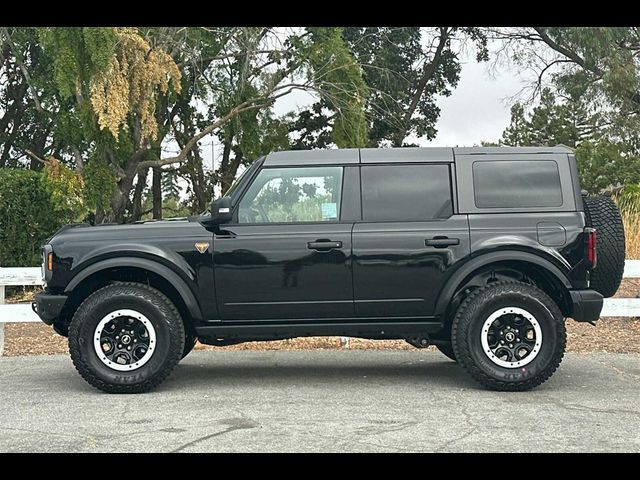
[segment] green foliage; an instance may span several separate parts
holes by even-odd
[[[186,217],[192,214],[186,204],[175,197],[169,197],[164,199],[162,205],[163,213],[163,218],[173,218]]]
[[[640,183],[626,184],[622,189],[612,195],[612,198],[618,206],[624,219],[625,217],[633,220],[634,228],[636,235],[640,234]],[[636,249],[640,249],[640,238],[636,237],[635,239],[636,245],[635,244]],[[629,233],[627,228],[627,224],[625,224],[625,236]],[[638,258],[636,257],[627,257],[630,258]]]
[[[623,185],[640,182],[640,158],[624,151],[625,146],[606,139],[602,139],[598,141],[588,140],[581,142],[575,151],[581,182],[581,187],[591,193],[596,193],[612,186]]]
[[[419,71],[416,66],[422,53],[421,42],[421,32],[419,27],[394,28],[390,27],[349,27],[344,30],[343,35],[357,61],[362,65],[364,79],[371,90],[366,107],[369,124],[368,146],[376,146],[384,140],[391,141],[399,128],[406,109],[411,100],[412,92],[418,82]],[[428,108],[420,108],[417,118],[423,124],[427,139],[431,138],[429,125],[434,122],[431,114],[427,120],[424,115]],[[429,113],[437,115],[436,110]],[[426,103],[419,106],[426,107]]]
[[[76,93],[79,80],[89,81],[93,75],[106,69],[114,53],[116,44],[116,37],[113,28],[107,27],[47,27],[39,29],[39,34],[44,50],[53,61],[55,83],[63,97],[71,96]]]
[[[637,91],[638,79],[638,65],[635,59],[640,33],[637,27],[554,27],[545,29],[545,33],[557,44],[581,58],[582,65],[567,64],[554,78],[555,83],[562,91],[575,98],[585,96],[590,100],[605,100],[619,107],[624,107],[630,99],[630,95]]]
[[[367,93],[363,97],[364,120],[366,124],[366,146],[372,147],[386,145],[402,146],[408,136],[413,134],[426,139],[433,139],[437,133],[436,126],[440,113],[437,103],[438,96],[448,96],[457,84],[460,74],[459,45],[465,43],[475,45],[477,61],[487,61],[486,37],[482,29],[450,27],[434,28],[406,27],[348,27],[343,29],[321,29],[330,40],[325,43],[328,52],[343,48],[335,35],[340,30],[344,45],[360,69]],[[295,134],[293,148],[325,148],[330,145],[336,130],[333,121],[336,109],[325,97],[318,102],[291,119],[291,131]],[[443,42],[442,52],[436,57],[434,51],[441,38]],[[336,64],[331,53],[325,62],[331,69]],[[326,37],[318,35],[314,40],[324,41]],[[313,33],[320,29],[307,29]],[[325,33],[331,30],[331,36]]]
[[[40,146],[49,145],[53,149],[64,149],[67,145],[65,141],[57,144],[50,142],[51,127],[54,123],[46,112],[35,107],[34,102],[29,90],[29,85],[36,89],[43,103],[55,111],[57,104],[56,90],[52,85],[51,61],[43,53],[38,37],[36,28],[23,27],[7,28],[3,27],[0,36],[0,167],[15,167],[32,161],[31,168],[38,170],[43,166],[35,160],[24,158],[24,149],[41,150]],[[29,83],[22,72],[23,67],[30,73]]]
[[[74,212],[70,209],[65,208],[52,198],[52,192],[43,174],[38,172],[22,169],[11,169],[5,168],[0,170],[0,266],[37,266],[41,263],[40,254],[40,245],[61,226],[74,221]]]
[[[332,27],[314,27],[308,29],[311,34],[312,44],[308,55],[316,80],[315,85],[324,101],[336,114],[332,131],[333,140],[339,148],[354,147],[365,147],[367,142],[367,123],[365,117],[365,104],[368,93],[368,88],[363,78],[363,72],[348,48],[342,36],[342,28]]]
[[[593,135],[596,130],[598,118],[588,114],[585,105],[578,101],[558,101],[550,89],[544,89],[541,95],[540,101],[533,109],[530,115],[526,115],[523,104],[517,103],[511,107],[511,123],[504,131],[501,143],[510,146],[551,146],[562,144],[573,148],[586,138]]]
[[[549,89],[544,89],[539,104],[534,107],[530,115],[525,114],[523,105],[517,103],[511,107],[511,123],[503,133],[501,144],[512,146],[554,146],[560,144],[575,148],[575,152],[582,188],[591,193],[597,193],[605,189],[640,181],[640,158],[633,147],[616,136],[608,135],[606,130],[600,127],[600,116],[588,114],[587,109],[581,101],[558,101]]]
[[[98,160],[93,160],[86,165],[83,171],[84,185],[84,198],[87,206],[93,209],[106,210],[109,206],[109,202],[113,193],[116,188],[116,179],[112,169],[108,166]]]
[[[168,156],[166,142],[173,138],[181,148],[202,130],[245,102],[285,92],[289,81],[318,95],[320,100],[308,110],[277,119],[269,100],[254,110],[244,111],[213,132],[222,142],[215,173],[207,171],[199,148],[188,153],[174,174],[189,185],[180,195],[165,181],[163,203],[174,202],[169,210],[181,211],[183,193],[194,212],[204,210],[216,185],[226,188],[241,166],[268,152],[293,148],[373,146],[412,134],[433,138],[438,114],[436,96],[449,94],[459,76],[458,46],[466,40],[478,47],[480,58],[486,42],[480,29],[452,28],[296,28],[254,27],[157,27],[113,28],[109,27],[3,28],[0,37],[0,167],[23,165],[38,170],[43,165],[26,153],[27,149],[44,159],[54,158],[82,176],[71,177],[68,170],[47,187],[61,214],[80,219],[83,209],[96,209],[96,221],[128,221],[146,211],[143,185],[136,185],[139,163]],[[429,48],[444,30],[447,39],[441,61],[423,93],[416,94],[416,85],[434,50]],[[403,114],[416,95],[420,100],[406,122]],[[74,177],[85,186],[69,183]],[[206,113],[201,106],[210,106]]]
[[[43,184],[50,196],[55,215],[59,218],[68,218],[72,222],[79,222],[83,220],[89,212],[85,207],[83,193],[84,184],[80,176],[63,164],[56,160],[52,159],[45,167],[43,173]]]
[[[511,118],[510,125],[504,130],[501,143],[508,146],[523,146],[530,145],[530,140],[529,136],[531,127],[526,118],[523,105],[519,103],[515,103],[511,108]]]
[[[178,178],[175,172],[171,171],[166,171],[168,172],[163,172],[161,179],[161,189],[163,198],[172,198],[179,199],[182,189],[178,183]]]

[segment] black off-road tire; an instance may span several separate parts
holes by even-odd
[[[150,391],[166,379],[179,361],[184,350],[185,333],[183,321],[176,307],[164,294],[153,288],[143,284],[122,282],[104,287],[91,294],[78,308],[69,326],[69,349],[74,365],[83,378],[94,387],[109,393],[140,393]],[[132,371],[117,371],[110,368],[99,359],[93,346],[93,337],[95,330],[101,319],[113,311],[121,309],[132,309],[143,313],[151,323],[156,333],[156,350],[146,364]]]
[[[435,345],[438,350],[447,357],[457,363],[457,359],[451,343],[447,343],[445,344],[437,344]]]
[[[619,288],[623,276],[625,257],[625,243],[624,228],[620,212],[616,204],[609,197],[599,196],[585,196],[583,199],[587,226],[595,228],[597,237],[597,264],[590,276],[590,286],[605,297],[612,297]]]
[[[194,348],[198,340],[198,338],[196,334],[187,330],[185,333],[185,341],[182,355],[181,359],[185,358]]]
[[[452,324],[452,343],[454,352],[458,362],[474,379],[489,389],[503,391],[524,391],[529,390],[543,383],[555,372],[562,360],[566,345],[566,330],[563,316],[555,302],[543,291],[532,285],[514,281],[500,281],[476,290],[464,300],[457,311]],[[536,357],[524,367],[510,368],[497,365],[485,354],[481,342],[481,332],[484,322],[494,312],[505,307],[516,307],[525,309],[536,318],[542,332],[542,344]]]

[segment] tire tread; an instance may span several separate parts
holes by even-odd
[[[596,268],[591,272],[590,281],[591,287],[606,297],[612,297],[619,288],[623,276],[625,257],[625,244],[624,227],[618,207],[609,197],[599,196],[588,196],[583,198],[585,207],[585,214],[588,226],[595,228],[597,233],[597,253],[598,259]]]

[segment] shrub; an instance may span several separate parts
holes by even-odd
[[[0,266],[6,267],[15,266],[38,266],[41,262],[40,247],[48,237],[52,235],[60,226],[74,221],[73,213],[57,204],[52,195],[52,188],[45,176],[41,173],[23,169],[15,169],[3,168],[0,172]]]
[[[616,194],[613,198],[619,206],[625,230],[626,257],[630,259],[640,259],[640,185],[636,184],[625,185],[622,191]]]

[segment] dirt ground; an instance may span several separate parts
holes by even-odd
[[[640,318],[606,318],[598,321],[595,327],[589,324],[579,323],[572,320],[567,321],[568,340],[567,351],[576,352],[640,353]],[[401,349],[406,350],[415,348],[403,341],[369,340],[350,338],[347,346],[342,346],[339,337],[311,337],[269,342],[253,342],[225,347],[214,347],[198,344],[196,350],[290,350],[347,348],[352,349]],[[67,340],[58,335],[49,327],[43,324],[21,323],[5,325],[5,356],[53,354],[67,354]],[[640,297],[640,279],[625,279],[616,296],[621,298]],[[7,300],[16,303],[28,301],[33,295],[33,291],[26,291]]]

